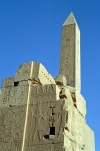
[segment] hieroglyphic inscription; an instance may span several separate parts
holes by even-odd
[[[75,23],[73,24],[63,26],[62,31],[62,43],[61,47],[60,64],[60,74],[62,74],[66,76],[68,86],[69,85],[75,87],[79,90],[80,90],[80,39],[79,39],[80,37],[79,30],[76,24]]]
[[[18,105],[26,104],[27,103],[28,91],[29,86],[27,85],[25,86],[21,85],[23,86],[13,87],[12,86],[10,93],[9,102],[12,103],[12,99],[15,105],[17,104]]]
[[[40,104],[39,103],[38,101],[37,104],[31,105],[33,104],[29,105],[29,107],[28,120],[26,132],[26,141],[29,141],[29,145],[40,143],[44,143],[44,135],[48,134],[49,136],[49,118],[51,114],[49,106],[51,106],[47,103],[43,104],[44,105]]]
[[[70,32],[72,28],[72,31],[76,30],[75,29],[75,25],[71,25],[63,27],[62,36],[62,40],[61,53],[60,68],[60,74],[64,74],[66,77],[68,85],[75,86],[75,32]]]
[[[1,107],[6,107],[10,106],[19,105],[26,104],[27,103],[28,89],[29,86],[27,85],[23,85],[21,86],[15,87],[13,86],[9,88],[7,87],[8,88],[3,88],[2,91],[1,99],[0,103]]]
[[[41,101],[37,101],[37,103],[35,104],[30,104],[29,107],[28,114],[28,118],[26,132],[26,141],[29,141],[29,146],[33,144],[42,143],[44,143],[44,135],[47,134],[49,135],[49,123],[50,111],[49,104],[47,103],[42,103],[44,104],[38,103]],[[28,146],[24,147],[27,148],[27,147]]]
[[[20,66],[15,75],[15,81],[18,81],[27,80],[31,78],[30,75],[31,77],[31,72],[32,62],[31,62],[24,64]]]
[[[0,135],[1,133],[0,138],[0,142],[2,146],[2,151],[10,150],[15,151],[20,151],[21,149],[22,142],[23,138],[23,134],[24,126],[25,118],[26,106],[16,106],[14,107],[0,108]]]
[[[30,99],[30,104],[36,104],[37,102],[37,101],[41,104],[43,105],[43,103],[52,101],[53,100],[58,100],[59,98],[59,94],[60,90],[56,84],[49,84],[47,85],[35,86],[31,88]],[[58,94],[57,92],[58,89]],[[38,97],[38,101],[37,99]]]
[[[35,141],[35,137],[37,133],[39,137],[40,142],[42,140],[41,133],[42,130],[44,130],[43,126],[41,124],[41,119],[45,120],[47,116],[47,115],[44,116],[41,112],[41,111],[42,110],[37,108],[36,114],[33,115],[33,116],[35,119],[35,127],[34,132],[33,141]]]
[[[44,100],[44,102],[40,102],[42,101],[38,100],[39,96],[39,93],[38,92],[37,101],[36,100],[35,104],[30,101],[32,103],[29,106],[28,114],[28,118],[26,130],[26,137],[25,141],[28,142],[29,142],[25,147],[25,151],[30,147],[27,146],[30,146],[38,144],[43,144],[52,143],[53,140],[57,141],[62,142],[63,140],[61,136],[62,136],[62,133],[64,130],[65,125],[67,121],[67,111],[63,110],[63,107],[65,103],[65,101],[64,99],[60,99],[57,101],[52,101],[48,102]],[[54,127],[55,128],[54,137],[53,139],[54,140],[49,139],[52,134],[51,135],[50,128]],[[34,101],[34,96],[33,99]],[[64,119],[63,117],[64,115]]]
[[[29,147],[29,151],[34,151],[32,150],[37,151],[65,151],[64,147],[63,149],[63,144],[61,143],[57,144],[52,144],[54,145],[50,144],[42,145],[31,146]]]

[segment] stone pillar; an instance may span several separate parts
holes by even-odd
[[[79,92],[81,88],[80,71],[80,31],[78,26],[73,15],[73,13],[71,13],[68,17],[66,21],[64,23],[62,27],[62,39],[61,46],[60,63],[60,74],[62,74],[66,77],[67,81],[67,84],[70,86],[75,87]]]

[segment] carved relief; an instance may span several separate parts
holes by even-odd
[[[49,144],[43,145],[31,146],[29,150],[30,151],[65,151],[64,147],[63,149],[63,144],[59,143],[60,144],[56,143],[58,144]]]
[[[30,86],[27,85],[25,86],[12,87],[10,91],[9,100],[9,105],[19,105],[26,104],[28,93],[28,87]]]
[[[25,108],[22,106],[18,106],[14,107],[9,107],[0,109],[0,130],[2,125],[3,129],[2,130],[2,139],[1,139],[3,151],[7,150],[8,151],[8,149],[12,151],[18,151],[18,150],[20,151],[21,147],[22,140],[24,127],[25,113]]]
[[[50,114],[49,102],[45,103],[41,102],[41,101],[40,99],[39,101],[37,96],[37,101],[36,104],[30,104],[29,107],[28,119],[27,124],[27,129],[26,131],[27,135],[26,139],[27,137],[26,141],[29,141],[29,146],[35,144],[44,142],[45,140],[44,136],[49,135],[49,119],[51,112]]]
[[[78,65],[76,59],[80,57],[79,54],[80,56],[79,50],[80,52],[79,43],[79,32],[76,26],[76,24],[72,24],[74,25],[67,25],[63,26],[62,33],[62,44],[61,48],[60,65],[60,74],[62,74],[66,76],[67,82],[70,86],[76,87],[77,84],[77,89],[79,90],[80,79],[78,78],[77,82],[76,80],[78,75],[79,78],[80,74],[76,74],[77,69],[79,73],[80,69],[79,64],[80,63],[79,58],[78,61]],[[69,72],[69,68],[70,70],[72,72]],[[77,49],[78,47],[78,51]],[[73,71],[73,75],[72,73]],[[78,85],[77,83],[78,81]],[[79,52],[76,52],[77,51]]]
[[[59,78],[54,81],[54,79],[40,63],[36,62],[32,62],[21,65],[14,76],[3,80],[2,90],[0,92],[0,151],[22,151],[20,150],[27,151],[80,151],[85,150],[86,144],[87,135],[83,134],[85,133],[90,134],[87,136],[92,136],[92,146],[93,144],[93,132],[87,127],[86,129],[86,125],[84,117],[86,113],[85,102],[84,98],[76,92],[76,88],[79,89],[80,87],[80,40],[79,36],[80,36],[79,30],[76,23],[72,25],[63,26],[62,33],[61,59],[60,68],[60,73],[65,75],[68,81]],[[65,85],[67,84],[71,86],[76,87],[74,88],[70,87]],[[70,94],[70,88],[72,91]],[[22,150],[22,145],[24,147]]]
[[[68,112],[62,108],[64,107],[62,105],[61,112],[59,113],[60,119],[60,126],[59,130],[58,139],[59,139],[62,133],[63,131],[64,133],[64,129],[68,119]]]
[[[50,107],[51,111],[51,115],[49,117],[49,138],[52,139],[57,139],[57,136],[59,128],[59,118],[60,120],[59,115],[59,101],[55,101],[51,103]]]
[[[42,141],[42,139],[43,139],[41,135],[41,131],[44,130],[44,129],[41,124],[41,119],[45,120],[47,115],[44,116],[41,112],[41,109],[37,109],[37,111],[35,115],[32,116],[35,118],[35,127],[33,139],[35,141],[36,134],[38,134],[39,140]]]
[[[59,99],[59,92],[60,90],[56,84],[48,84],[50,85],[36,86],[35,86],[31,88],[30,99],[30,104],[37,104],[37,101],[39,101],[42,106],[45,105],[43,104],[49,102],[53,100]]]

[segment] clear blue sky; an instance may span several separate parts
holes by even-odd
[[[54,76],[58,75],[59,67],[60,51],[61,37],[61,33],[62,25],[65,20],[71,11],[73,12],[80,29],[81,33],[81,80],[82,84],[81,93],[85,97],[87,105],[87,115],[86,117],[88,125],[92,128],[95,133],[95,137],[96,151],[100,151],[100,97],[99,99],[100,91],[100,1],[98,0],[38,0],[0,0],[0,85],[1,87],[2,79],[14,75],[18,67],[22,64],[26,62],[33,61],[37,61],[42,63],[46,68],[51,75]]]

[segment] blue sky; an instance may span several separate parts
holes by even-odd
[[[13,76],[20,65],[26,62],[32,61],[36,61],[41,62],[52,76],[57,76],[59,71],[60,50],[61,40],[61,35],[62,25],[72,10],[73,12],[81,32],[81,81],[82,85],[81,92],[86,100],[87,106],[87,115],[86,117],[88,125],[92,128],[95,133],[95,137],[96,151],[100,151],[100,116],[100,101],[99,97],[100,93],[100,0],[83,0],[85,1],[79,0],[0,0],[0,87],[2,83],[2,79],[11,76]]]

